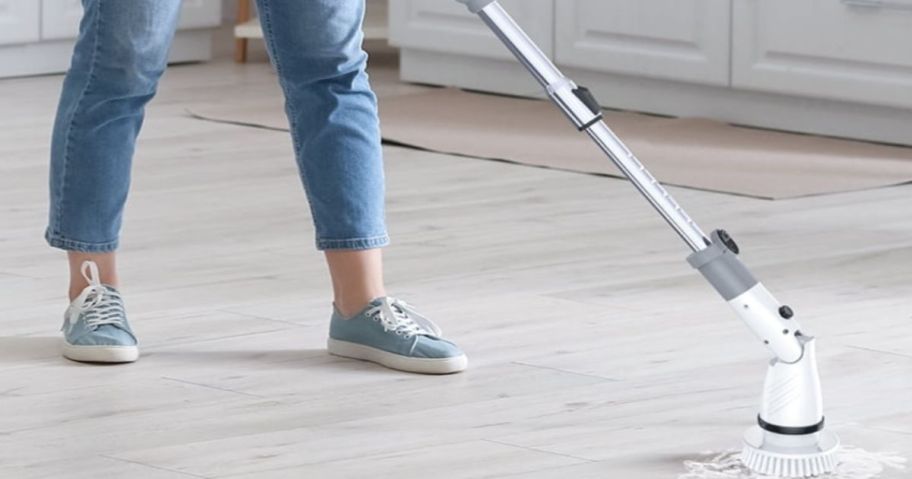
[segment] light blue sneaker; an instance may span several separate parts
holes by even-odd
[[[455,344],[442,338],[442,332],[433,322],[418,313],[405,302],[389,297],[374,299],[361,313],[346,319],[335,309],[331,321],[328,348],[330,354],[350,358],[371,361],[395,370],[428,374],[447,374],[462,371],[467,367],[467,357]]]
[[[82,273],[89,284],[70,305],[65,313],[64,323],[61,329],[64,335],[62,348],[64,357],[72,360],[84,362],[123,363],[135,361],[139,355],[137,340],[127,321],[122,297],[116,289],[100,282],[97,265],[91,261],[85,261],[82,265]]]

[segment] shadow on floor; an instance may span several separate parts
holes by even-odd
[[[392,374],[401,374],[371,363],[332,356],[324,349],[306,349],[217,350],[171,349],[157,349],[145,350],[141,349],[140,363],[161,363],[164,367],[175,366],[183,369],[223,367],[228,368],[235,367],[271,369],[283,368],[304,370],[311,369],[327,369],[343,372],[369,371],[373,374],[388,372]],[[0,366],[17,365],[29,365],[40,361],[55,360],[65,361],[60,354],[60,337],[36,336],[0,337]]]
[[[0,364],[11,364],[20,363],[25,364],[41,360],[60,358],[60,338],[55,336],[13,336],[11,337],[0,337]]]
[[[386,368],[371,363],[332,356],[324,349],[312,349],[302,348],[298,349],[225,350],[204,350],[182,349],[153,350],[142,353],[141,360],[179,364],[183,367],[194,367],[194,365],[207,368],[217,365],[226,367],[239,366],[247,367],[251,366],[267,369],[287,368],[292,369],[326,369],[352,372],[369,370],[374,373],[381,371],[391,371]]]

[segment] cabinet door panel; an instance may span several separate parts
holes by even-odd
[[[78,34],[79,23],[82,16],[82,5],[80,0],[42,0],[42,39],[49,40],[54,40],[76,38]],[[214,27],[221,24],[221,0],[183,0],[179,24],[179,29]]]
[[[222,20],[221,15],[221,0],[183,0],[180,22],[178,28],[182,29],[197,28],[215,27],[220,25]]]
[[[38,40],[40,36],[40,3],[35,0],[0,0],[0,44],[12,44],[33,42]]]
[[[555,53],[559,64],[591,70],[720,85],[729,85],[730,0],[561,0],[556,2]]]
[[[450,0],[390,0],[390,40],[394,44],[401,47],[470,55],[489,58],[506,59],[513,57],[481,20],[467,10],[463,4]],[[502,0],[501,3],[545,53],[552,54],[553,10],[555,0]]]
[[[45,40],[54,40],[74,38],[78,35],[78,29],[79,23],[82,17],[82,6],[80,0],[42,0],[42,17],[41,21],[42,29],[41,38]]]
[[[912,0],[806,0],[798,2],[787,0],[737,0],[733,12],[733,84],[738,87],[792,94],[906,107],[912,107]]]

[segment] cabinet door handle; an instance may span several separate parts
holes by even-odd
[[[912,3],[908,3],[892,1],[878,0],[841,0],[843,4],[853,7],[889,10],[905,12],[909,12],[912,13]]]

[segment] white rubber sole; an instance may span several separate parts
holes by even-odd
[[[136,346],[91,346],[75,345],[69,344],[65,339],[61,341],[63,356],[71,360],[81,362],[112,363],[128,363],[136,361],[139,356],[139,348]]]
[[[391,369],[408,372],[424,374],[450,374],[462,371],[466,369],[468,361],[465,355],[449,358],[412,358],[388,352],[360,344],[329,338],[327,344],[329,353],[336,356],[373,362]]]

